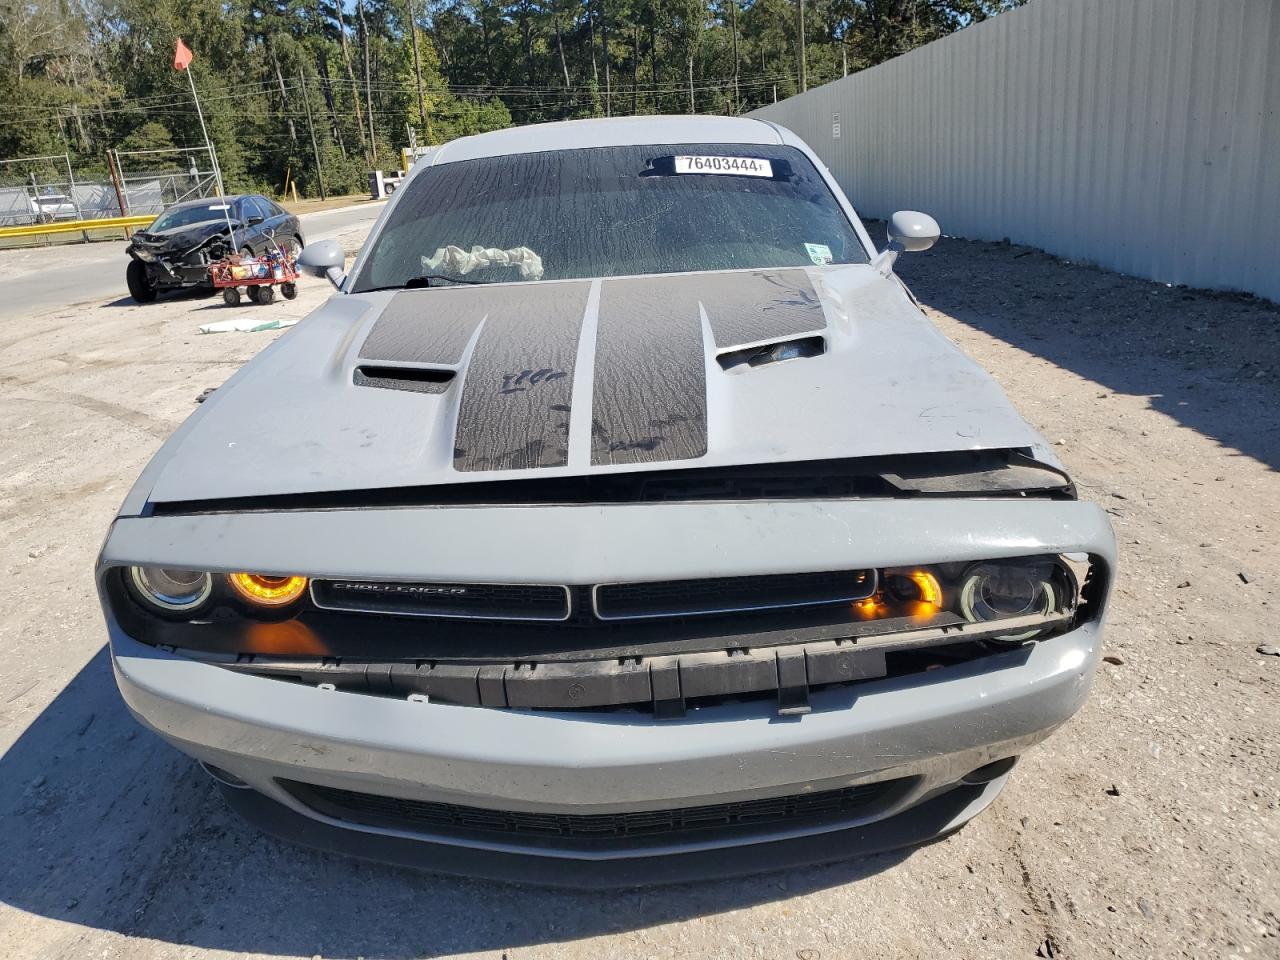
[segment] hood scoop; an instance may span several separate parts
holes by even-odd
[[[820,356],[826,352],[826,342],[823,336],[817,335],[802,338],[781,341],[732,350],[718,354],[716,360],[725,372],[740,372],[753,368],[791,360]]]
[[[353,375],[353,383],[358,386],[436,394],[443,393],[455,379],[456,373],[453,369],[368,365],[360,365],[355,368]]]

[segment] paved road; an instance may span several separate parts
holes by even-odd
[[[82,245],[7,251],[0,251],[0,321],[36,316],[72,304],[108,301],[126,296],[124,240]],[[384,207],[383,202],[365,202],[348,207],[301,215],[307,242],[331,237],[354,226],[372,223]]]

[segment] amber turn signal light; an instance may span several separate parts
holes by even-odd
[[[916,570],[909,575],[911,580],[919,590],[919,600],[924,603],[940,609],[943,604],[942,590],[937,578],[933,573],[922,570]]]
[[[228,574],[228,581],[233,588],[242,598],[251,603],[263,606],[276,607],[288,605],[300,598],[307,588],[308,578],[300,576],[271,576],[242,572]]]

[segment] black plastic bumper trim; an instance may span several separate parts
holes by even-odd
[[[265,832],[300,845],[359,858],[446,874],[549,887],[577,889],[625,888],[700,881],[778,871],[913,847],[946,837],[993,799],[1005,782],[1001,779],[982,786],[961,785],[889,817],[854,827],[771,841],[692,852],[598,860],[577,859],[543,854],[511,853],[413,839],[336,825],[311,818],[255,791],[222,789],[230,807]]]

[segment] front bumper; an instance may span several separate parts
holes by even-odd
[[[1068,719],[1084,702],[1100,652],[1100,619],[1049,639],[955,665],[812,691],[808,716],[780,717],[769,702],[728,702],[693,710],[683,720],[660,720],[639,711],[561,712],[455,706],[333,690],[241,674],[137,642],[108,615],[114,667],[125,700],[138,719],[185,752],[245,783],[251,791],[232,791],[236,806],[277,833],[378,858],[484,875],[521,876],[508,860],[590,865],[591,882],[636,882],[645,865],[680,861],[682,877],[746,870],[746,847],[769,851],[764,865],[833,858],[924,841],[954,829],[992,800],[1004,777],[974,787],[963,782],[977,768],[1022,754]],[[120,518],[108,538],[99,567],[135,563],[302,574],[460,580],[493,575],[496,543],[553,543],[560,532],[558,551],[501,553],[504,575],[558,583],[812,570],[1049,553],[1089,553],[1108,575],[1114,566],[1114,540],[1102,511],[1082,502],[915,501],[899,502],[429,508]],[[661,837],[603,847],[516,838],[480,840],[421,829],[358,826],[322,814],[299,801],[279,781],[494,811],[584,815],[666,810],[828,791],[853,785],[896,781],[882,801],[844,820],[693,837]]]
[[[175,262],[164,254],[148,251],[138,252],[133,250],[133,255],[146,266],[150,280],[157,288],[170,289],[210,284],[210,264],[206,261],[193,263]]]
[[[135,716],[180,749],[235,776],[277,804],[331,827],[342,825],[307,808],[276,783],[283,779],[375,794],[503,810],[583,813],[652,810],[822,790],[850,784],[909,779],[911,785],[865,819],[886,822],[956,786],[972,771],[996,760],[1017,756],[1049,734],[1076,711],[1086,696],[1099,652],[1100,631],[1094,623],[1050,640],[954,667],[816,693],[810,715],[780,720],[767,703],[730,704],[692,711],[685,721],[661,721],[636,713],[592,715],[458,707],[323,690],[235,673],[144,646],[119,633],[112,636],[113,662],[122,694]],[[505,853],[590,861],[644,858],[789,838],[785,830],[724,840],[595,851],[540,845],[473,843],[421,833],[411,838]],[[914,843],[960,825],[931,808],[922,812],[933,825],[923,837],[901,826]],[[386,836],[396,831],[353,828]]]

